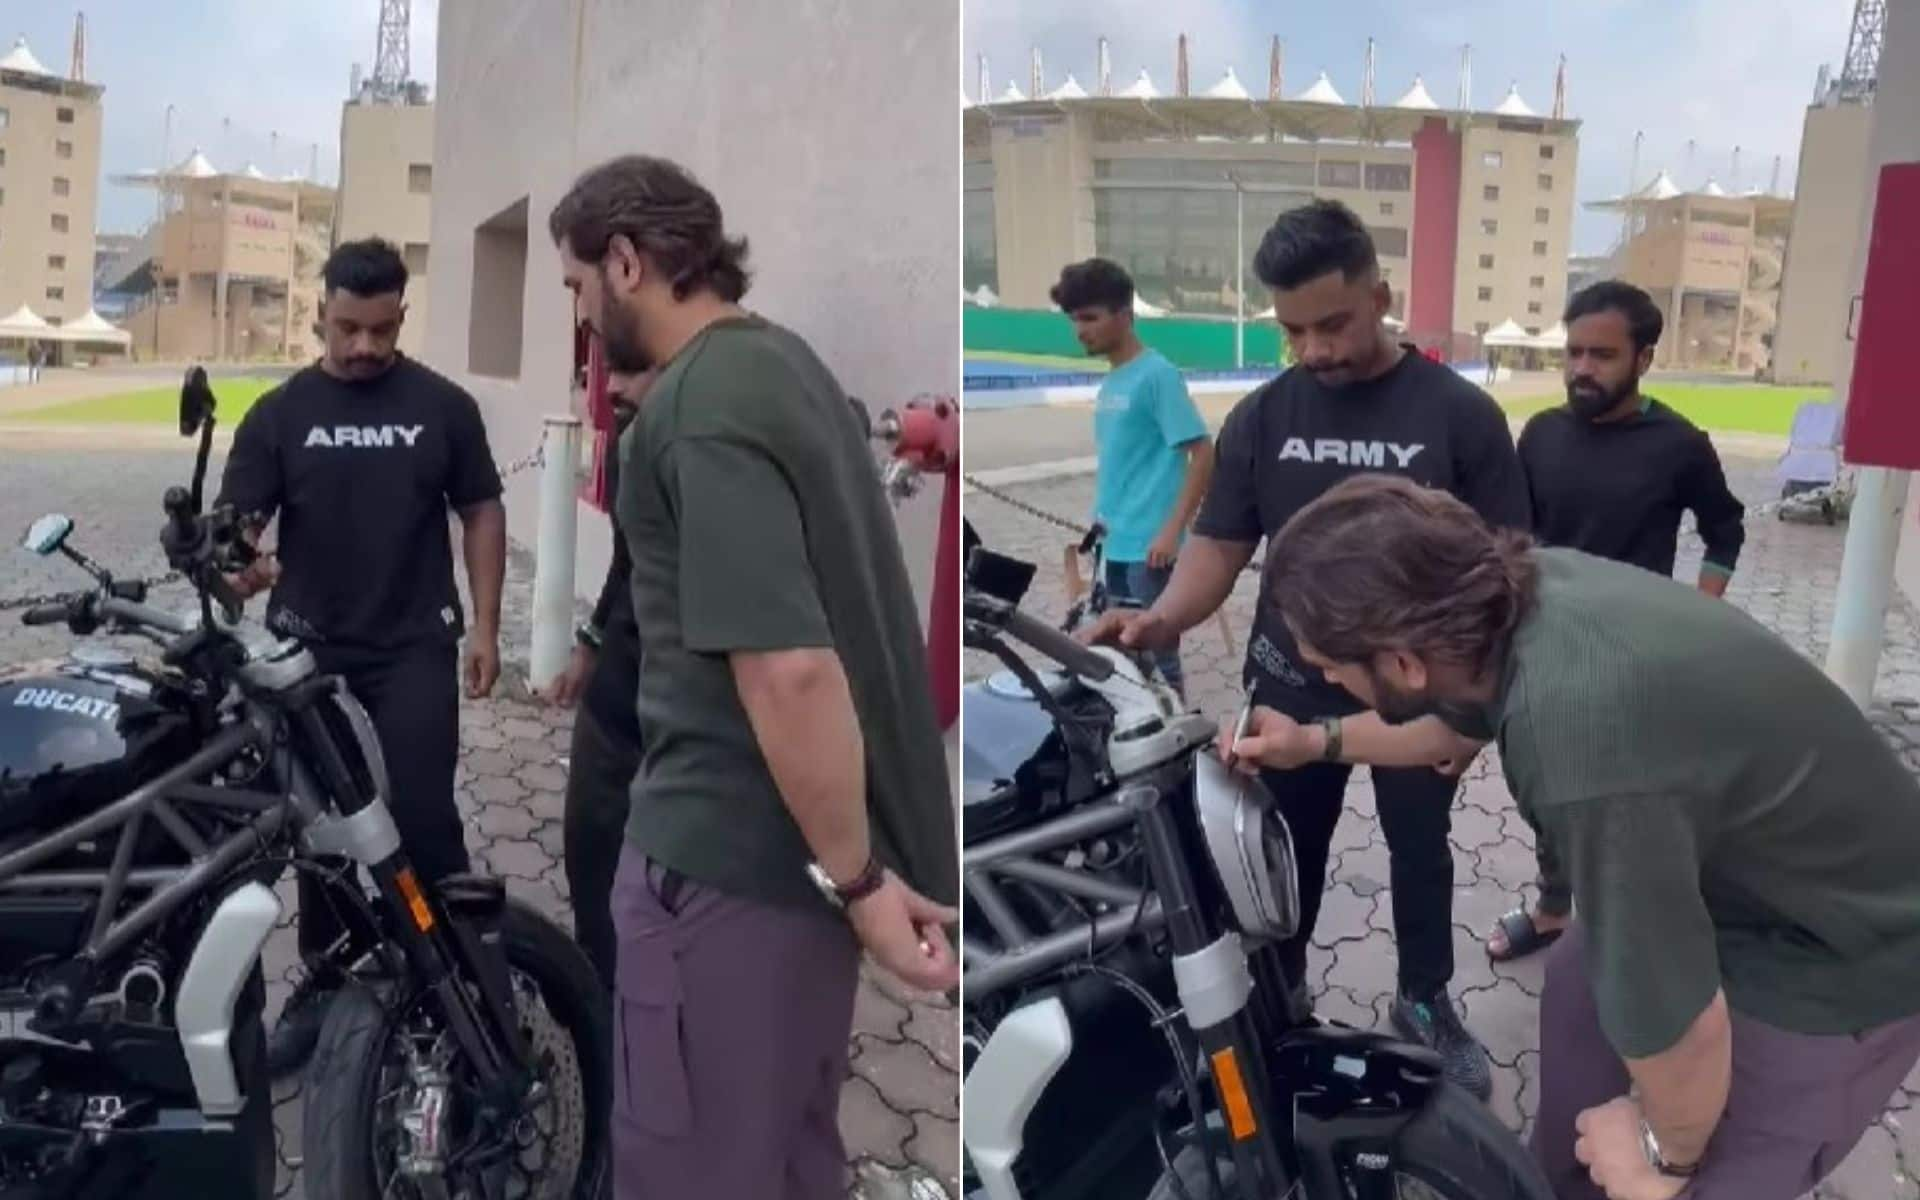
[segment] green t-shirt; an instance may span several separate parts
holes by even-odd
[[[1644,1058],[1670,1048],[1722,987],[1733,1009],[1781,1029],[1813,1035],[1851,1034],[1920,1012],[1920,785],[1855,705],[1811,662],[1732,605],[1634,567],[1559,549],[1538,551],[1539,596],[1517,633],[1493,716],[1507,779],[1525,818],[1550,839],[1566,865],[1580,909],[1601,1023],[1616,1052]]]
[[[832,647],[844,665],[864,740],[868,812],[875,852],[912,886],[945,903],[956,899],[958,858],[946,759],[930,690],[922,630],[891,511],[852,407],[832,375],[799,337],[756,316],[719,321],[698,335],[661,371],[622,442],[618,515],[632,555],[634,609],[643,648],[637,708],[646,739],[642,766],[633,786],[628,838],[651,858],[727,893],[771,902],[824,905],[804,874],[811,854],[779,794],[737,693],[729,652]]]

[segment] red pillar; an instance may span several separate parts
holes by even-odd
[[[1409,338],[1423,347],[1444,346],[1444,358],[1451,360],[1454,325],[1453,299],[1455,290],[1462,170],[1462,137],[1441,117],[1428,117],[1413,138],[1414,166],[1414,204],[1412,238],[1412,278],[1407,305]]]

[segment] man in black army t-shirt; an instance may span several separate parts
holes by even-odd
[[[1367,231],[1350,209],[1322,200],[1284,213],[1265,236],[1252,265],[1267,287],[1298,364],[1236,405],[1219,433],[1213,483],[1167,589],[1147,613],[1112,613],[1082,634],[1088,641],[1114,638],[1140,648],[1163,644],[1217,612],[1260,542],[1331,487],[1359,472],[1392,472],[1452,492],[1494,524],[1526,528],[1528,497],[1505,417],[1489,396],[1450,370],[1395,342],[1383,324],[1392,298]],[[1454,867],[1448,836],[1455,781],[1435,769],[1373,769],[1378,812],[1389,850],[1399,986],[1390,1017],[1401,1033],[1441,1053],[1448,1078],[1484,1099],[1492,1086],[1486,1053],[1461,1022],[1446,992],[1454,968],[1451,927]],[[1246,671],[1256,708],[1252,730],[1275,711],[1328,729],[1328,761],[1265,777],[1294,834],[1302,896],[1302,928],[1280,951],[1294,987],[1305,987],[1306,955],[1324,885],[1329,848],[1351,768],[1339,755],[1339,728],[1380,720],[1304,662],[1271,604],[1262,606],[1250,640]],[[1466,754],[1469,744],[1444,734],[1436,735]]]
[[[324,357],[262,397],[236,428],[220,496],[261,527],[278,514],[277,554],[266,555],[235,583],[244,595],[272,586],[266,620],[271,630],[306,642],[324,671],[341,675],[371,717],[385,752],[393,817],[417,871],[430,880],[469,869],[453,788],[458,749],[459,675],[463,667],[469,697],[490,693],[499,671],[498,629],[506,543],[502,488],[477,404],[463,389],[395,350],[405,311],[406,266],[393,245],[371,238],[338,246],[324,266]],[[276,1075],[295,1069],[310,1055],[335,981],[314,959],[340,936],[341,926],[318,886],[301,874],[299,944],[310,968],[269,1041],[269,1062]],[[447,510],[462,519],[463,551],[475,613],[467,629],[453,574]]]

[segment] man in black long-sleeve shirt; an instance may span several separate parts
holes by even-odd
[[[575,936],[608,985],[612,985],[616,946],[608,902],[628,819],[630,788],[640,766],[643,741],[636,703],[641,646],[629,587],[633,561],[616,516],[608,512],[614,528],[612,560],[589,623],[580,630],[569,668],[549,689],[549,698],[562,705],[580,704],[574,725],[563,819],[563,854],[574,914]],[[618,434],[624,435],[653,372],[633,376],[611,374],[608,384],[615,399]],[[607,458],[607,496],[617,494],[618,442]]]
[[[1705,548],[1696,586],[1712,596],[1723,596],[1744,542],[1744,507],[1728,488],[1719,458],[1708,436],[1680,414],[1639,390],[1663,328],[1663,315],[1646,292],[1622,281],[1603,281],[1574,295],[1565,313],[1567,406],[1538,413],[1526,426],[1517,445],[1530,490],[1535,538],[1546,545],[1571,548],[1672,576],[1682,517],[1691,510]],[[1487,940],[1489,954],[1498,961],[1521,957],[1555,941],[1571,919],[1571,888],[1550,846],[1538,846],[1540,899],[1532,913],[1519,908],[1501,918]]]

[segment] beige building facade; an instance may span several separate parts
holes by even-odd
[[[1524,113],[1459,113],[1429,108],[1368,108],[1321,101],[1257,101],[1224,97],[1079,96],[1033,100],[1011,97],[967,108],[964,121],[963,286],[971,296],[986,288],[1000,305],[1043,310],[1062,265],[1099,254],[1128,268],[1144,303],[1179,314],[1230,319],[1244,278],[1248,316],[1269,307],[1249,264],[1262,236],[1281,212],[1319,198],[1338,199],[1367,223],[1394,295],[1393,315],[1406,322],[1413,340],[1458,355],[1476,353],[1477,335],[1509,318],[1536,331],[1552,326],[1565,302],[1579,123]]]
[[[1867,201],[1871,177],[1866,165],[1874,110],[1858,103],[1810,106],[1804,125],[1791,226],[1786,251],[1772,361],[1774,379],[1783,384],[1832,384],[1851,311],[1850,270],[1860,233],[1858,216]]]
[[[339,186],[334,244],[378,235],[400,247],[408,267],[407,317],[400,341],[401,350],[418,357],[424,347],[429,320],[434,151],[434,107],[428,103],[384,103],[352,99],[343,106]]]
[[[469,0],[440,6],[427,363],[470,389],[482,405],[496,459],[506,463],[540,442],[543,416],[569,412],[575,364],[575,317],[545,221],[578,173],[617,154],[641,152],[669,157],[689,167],[721,201],[730,234],[749,238],[753,281],[747,307],[804,335],[847,390],[877,413],[924,393],[951,394],[959,375],[958,242],[952,204],[961,187],[951,74],[937,69],[896,71],[878,96],[873,79],[910,48],[913,62],[935,65],[959,60],[958,30],[949,7],[878,0],[821,0],[801,7],[727,0],[693,6],[661,0]],[[903,547],[924,615],[931,582],[941,488],[935,484],[899,509]],[[576,586],[582,596],[597,591],[611,550],[607,523],[582,506]],[[509,534],[531,546],[538,528],[537,471],[507,480]],[[827,55],[861,69],[822,73],[817,64]]]
[[[62,77],[45,70],[22,38],[0,57],[0,318],[24,305],[51,323],[65,323],[83,317],[91,307],[94,248],[99,192],[103,87]]]
[[[315,358],[321,350],[317,332],[320,274],[329,247],[335,202],[334,189],[299,180],[270,180],[250,168],[242,173],[220,173],[198,152],[168,172],[122,177],[160,190],[165,213],[108,275],[106,287],[135,297],[122,323],[132,336],[132,354],[148,360],[281,361]]]

